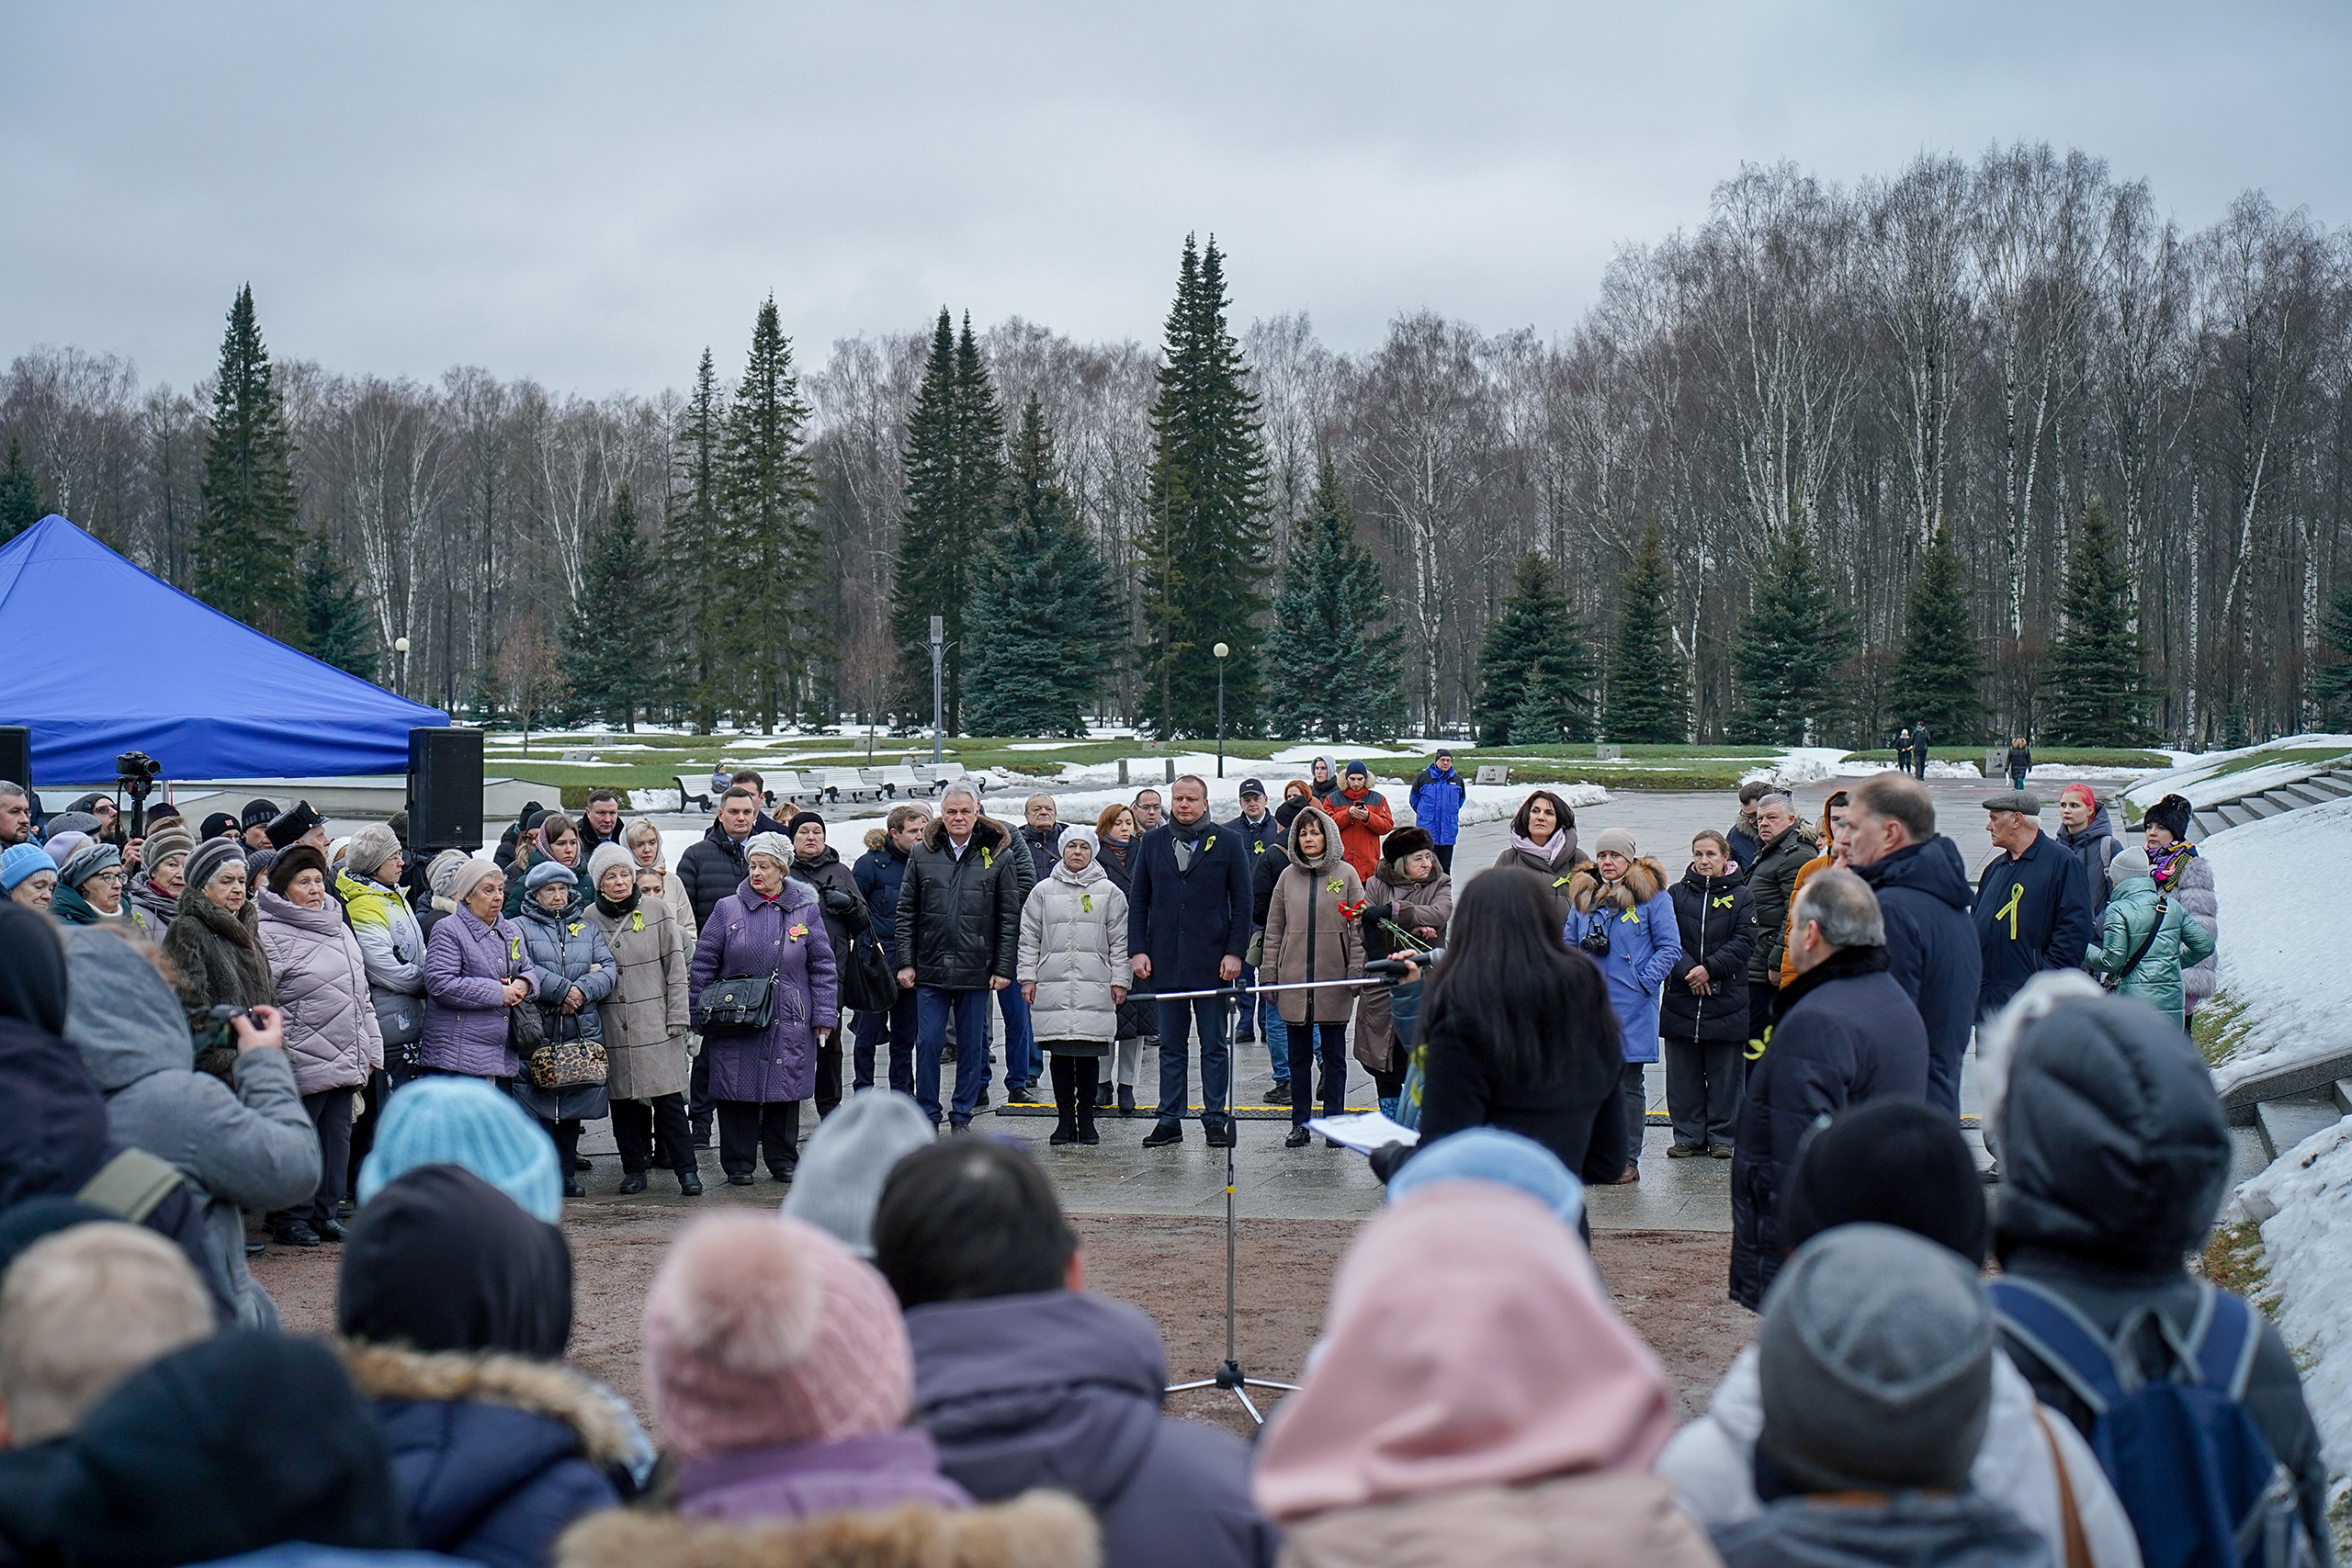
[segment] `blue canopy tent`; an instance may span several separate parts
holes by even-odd
[[[115,779],[118,754],[139,750],[158,760],[166,778],[187,780],[401,774],[407,771],[409,728],[448,725],[445,712],[413,703],[286,646],[155,578],[60,515],[51,514],[0,548],[0,723],[30,728],[33,785],[96,784]]]

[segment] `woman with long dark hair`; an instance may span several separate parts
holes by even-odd
[[[1419,1126],[1421,1147],[1464,1127],[1486,1125],[1521,1134],[1544,1145],[1589,1183],[1610,1183],[1622,1173],[1626,1158],[1625,1127],[1617,1095],[1623,1058],[1617,1026],[1600,972],[1585,955],[1566,946],[1544,881],[1529,872],[1506,866],[1468,881],[1454,902],[1444,955],[1427,985],[1420,1009],[1424,1084]]]
[[[1532,791],[1513,817],[1510,842],[1494,862],[1496,868],[1519,867],[1542,877],[1552,905],[1551,923],[1555,933],[1564,926],[1572,909],[1568,886],[1583,857],[1578,849],[1573,811],[1558,795],[1545,788]]]

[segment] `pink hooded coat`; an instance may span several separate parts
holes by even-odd
[[[1336,1279],[1321,1352],[1301,1392],[1283,1401],[1261,1441],[1253,1489],[1258,1506],[1288,1531],[1283,1562],[1314,1568],[1411,1561],[1498,1568],[1527,1562],[1707,1568],[1719,1560],[1651,1467],[1676,1427],[1672,1397],[1657,1359],[1617,1314],[1579,1239],[1532,1197],[1496,1184],[1468,1180],[1439,1183],[1384,1211],[1359,1236]]]

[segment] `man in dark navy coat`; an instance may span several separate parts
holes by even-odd
[[[1966,879],[1964,861],[1955,842],[1938,832],[1935,808],[1926,786],[1905,774],[1882,772],[1858,787],[1848,808],[1849,863],[1878,897],[1885,931],[1888,972],[1917,1006],[1929,1043],[1928,1102],[1958,1117],[1962,1061],[1974,1025],[1984,956],[1973,918],[1973,890]]]
[[[1240,835],[1217,824],[1208,814],[1206,786],[1197,775],[1183,775],[1171,785],[1171,819],[1142,838],[1131,878],[1129,949],[1134,973],[1159,994],[1227,987],[1240,976],[1252,926],[1252,868]],[[1156,1127],[1143,1142],[1149,1148],[1182,1142],[1182,1122],[1188,1105],[1188,1043],[1195,1026],[1200,1039],[1204,1135],[1212,1147],[1230,1144],[1234,1135],[1227,1108],[1229,1057],[1222,998],[1159,1002],[1160,1097]]]
[[[1982,954],[1982,975],[1976,1010],[1980,1020],[1998,1011],[2034,974],[2050,969],[2081,968],[2092,933],[2091,899],[2082,862],[2071,851],[2040,830],[2040,799],[2018,790],[1990,796],[1982,803],[1990,815],[1989,835],[2003,852],[1981,874],[1973,912]]]

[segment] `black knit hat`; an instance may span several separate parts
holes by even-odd
[[[216,812],[206,817],[201,823],[200,840],[209,840],[224,836],[234,836],[241,829],[241,824],[235,817],[224,812]]]
[[[279,809],[275,803],[266,798],[257,798],[248,802],[243,808],[239,820],[241,829],[247,829],[256,827],[265,827],[278,815]]]
[[[1988,1213],[1974,1160],[1953,1116],[1918,1102],[1883,1098],[1843,1113],[1806,1137],[1785,1181],[1781,1201],[1780,1240],[1792,1252],[1814,1235],[1838,1225],[1863,1222],[1889,1224],[1933,1241],[1981,1268],[1988,1249]]]
[[[299,802],[268,822],[267,834],[272,847],[281,851],[293,844],[312,829],[322,825],[324,819],[304,800]]]
[[[2193,812],[2190,803],[2179,794],[2168,794],[2147,810],[2143,818],[2144,824],[2165,829],[2177,841],[2187,839]]]
[[[826,825],[825,818],[817,813],[804,810],[792,817],[786,825],[787,837],[796,837],[802,825],[813,823],[822,828]]]

